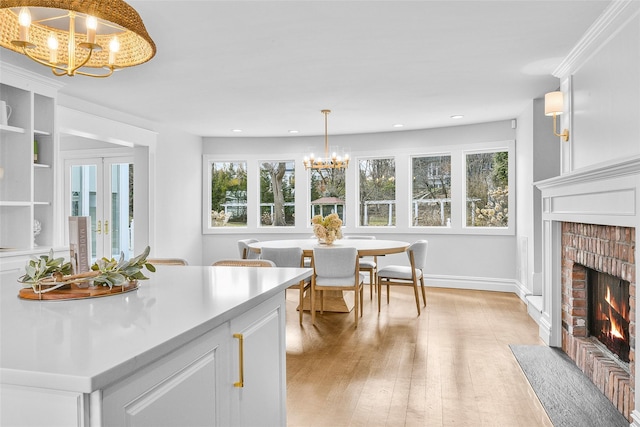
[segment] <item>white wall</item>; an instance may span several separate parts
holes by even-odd
[[[519,255],[517,277],[524,293],[536,295],[541,295],[542,289],[542,240],[541,219],[542,211],[540,190],[533,185],[534,182],[560,175],[560,141],[552,133],[553,119],[544,115],[544,98],[536,98],[531,103],[518,118],[516,151],[517,197],[517,234]]]
[[[201,162],[202,138],[165,127],[160,127],[155,160],[155,202],[152,207],[155,217],[156,230],[155,237],[155,247],[151,249],[153,257],[173,257],[184,258],[192,265],[202,265],[201,202],[201,183],[202,179]]]
[[[145,175],[144,184],[134,188],[136,203],[136,248],[149,243],[152,257],[177,257],[186,259],[190,264],[198,265],[202,263],[202,239],[200,222],[201,202],[201,161],[202,139],[166,125],[153,123],[137,117],[71,97],[62,95],[58,98],[58,104],[69,109],[93,115],[98,122],[91,128],[99,127],[100,140],[108,140],[110,132],[116,141],[127,141],[135,143],[143,136],[154,134],[153,142],[144,141],[135,153],[136,171]],[[139,243],[138,234],[142,228],[144,241]],[[138,202],[143,199],[146,206],[138,206]],[[89,148],[98,148],[94,144]],[[139,175],[135,175],[137,183]]]
[[[563,115],[564,126],[570,129],[570,142],[566,144],[563,174],[610,162],[623,161],[632,156],[640,155],[640,51],[640,4],[635,1],[618,1],[613,3],[593,25],[554,73],[560,80],[565,97],[565,110],[570,111],[571,115]]]
[[[357,232],[376,235],[380,238],[396,239],[412,242],[419,239],[429,239],[429,261],[426,273],[431,276],[430,285],[435,286],[454,286],[514,291],[516,256],[516,236],[470,235],[441,232],[418,232],[399,225],[395,229],[363,230],[347,224],[346,232]],[[464,126],[414,131],[405,131],[360,135],[329,135],[329,144],[349,147],[352,158],[363,156],[404,156],[408,153],[417,154],[431,153],[444,147],[467,146],[483,142],[506,141],[516,139],[511,119],[505,121]],[[324,143],[324,135],[312,137],[251,138],[203,138],[203,154],[217,154],[226,159],[231,155],[240,161],[249,156],[263,156],[270,159],[281,155],[300,161],[295,168],[302,168],[301,159],[311,146],[316,152],[321,151]],[[284,231],[262,230],[258,228],[236,232],[228,229],[221,233],[205,235],[203,239],[203,263],[207,264],[223,258],[238,257],[236,240],[250,237],[265,240],[288,238],[305,238],[312,234],[311,228],[305,223],[300,227]],[[406,255],[401,254],[378,259],[381,265],[406,261]],[[347,173],[347,191],[349,192],[350,173],[355,183],[356,168],[350,167]],[[409,188],[401,188],[403,180],[397,178],[398,191],[408,194]],[[408,170],[400,170],[403,164],[397,165],[397,174],[409,175]],[[305,192],[301,188],[295,191]]]

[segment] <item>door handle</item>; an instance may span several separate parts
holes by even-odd
[[[243,357],[244,349],[244,339],[243,334],[235,333],[232,337],[239,339],[239,381],[234,383],[234,387],[240,388],[244,387],[244,368],[243,363],[244,355]]]
[[[107,219],[105,222],[104,229],[105,227],[104,234],[107,235],[109,234],[109,223]]]
[[[102,229],[101,222],[100,220],[97,221],[96,234],[100,234],[102,233]]]

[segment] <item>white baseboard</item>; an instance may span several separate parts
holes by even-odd
[[[519,294],[521,290],[514,279],[510,279],[475,277],[457,276],[429,275],[425,275],[425,285],[429,287],[439,287],[459,289],[505,292]]]

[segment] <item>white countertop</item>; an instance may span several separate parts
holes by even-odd
[[[138,290],[107,297],[65,301],[23,300],[17,297],[20,287],[16,272],[0,274],[0,383],[49,388],[88,393],[102,388],[118,378],[127,375],[161,356],[255,306],[302,279],[311,275],[311,269],[297,268],[262,268],[175,266],[157,266],[157,272],[147,274],[151,280],[141,281]]]

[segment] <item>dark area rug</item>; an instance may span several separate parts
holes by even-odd
[[[614,406],[582,372],[562,350],[557,348],[539,345],[509,345],[520,366],[555,427],[628,427],[629,423]]]

